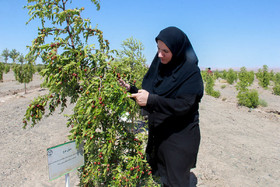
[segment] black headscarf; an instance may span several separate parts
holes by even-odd
[[[203,93],[203,86],[196,86],[202,84],[201,81],[200,71],[197,65],[198,64],[198,60],[196,55],[188,38],[184,32],[179,29],[175,27],[169,27],[162,30],[156,38],[156,42],[160,40],[169,48],[172,53],[172,58],[170,62],[166,64],[162,64],[157,54],[156,54],[148,71],[143,80],[142,84],[142,88],[146,90],[150,93],[168,97],[171,94],[182,84],[186,81],[190,81],[187,87],[184,87],[184,93],[189,94],[195,94],[202,97]]]

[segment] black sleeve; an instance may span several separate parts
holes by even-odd
[[[147,102],[147,106],[146,106],[149,111],[164,113],[164,114],[169,115],[181,116],[187,114],[190,110],[195,103],[196,105],[197,99],[197,95],[193,94],[188,94],[180,97],[174,98],[176,99],[171,98],[167,98],[153,94],[149,94],[148,100]]]
[[[134,86],[130,85],[130,91],[129,92],[133,94],[134,93],[138,93],[138,88]]]

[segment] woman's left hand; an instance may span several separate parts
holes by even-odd
[[[149,92],[145,90],[142,89],[138,91],[138,93],[133,94],[132,93],[130,97],[135,99],[135,100],[139,106],[145,106],[147,105],[148,95],[149,97]]]

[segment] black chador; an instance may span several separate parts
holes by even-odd
[[[161,41],[169,48],[172,53],[172,60],[166,64],[162,64],[157,53],[155,56],[148,71],[143,80],[141,87],[149,92],[147,104],[143,109],[148,115],[149,131],[149,136],[146,151],[148,161],[151,166],[154,175],[159,175],[163,183],[168,186],[188,186],[190,169],[195,167],[200,142],[199,115],[198,111],[199,107],[199,103],[203,95],[203,83],[198,65],[198,60],[190,42],[186,34],[176,27],[168,27],[160,32],[156,39]]]

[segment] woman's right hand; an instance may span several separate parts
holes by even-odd
[[[118,80],[120,85],[123,87],[125,87],[127,91],[130,91],[130,85],[123,80],[121,79]]]

